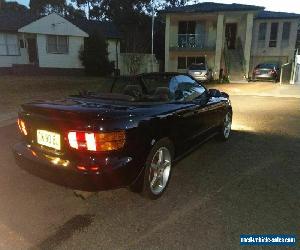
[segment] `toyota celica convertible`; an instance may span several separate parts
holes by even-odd
[[[31,173],[49,181],[77,190],[88,191],[98,191],[124,187],[128,187],[132,190],[138,192],[151,199],[156,199],[163,194],[169,183],[174,163],[200,144],[216,135],[223,140],[228,140],[231,131],[232,117],[232,110],[231,103],[227,94],[214,89],[208,90],[191,76],[177,73],[153,73],[139,75],[131,78],[119,77],[112,84],[109,93],[102,93],[83,91],[64,100],[52,101],[37,101],[22,105],[18,120],[18,126],[23,140],[14,147],[14,152],[18,165]]]

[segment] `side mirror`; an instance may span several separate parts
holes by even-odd
[[[222,97],[222,93],[218,90],[216,89],[209,89],[208,91],[210,96],[213,97]]]

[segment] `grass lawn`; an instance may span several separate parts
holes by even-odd
[[[0,115],[6,113],[14,112],[18,111],[20,104],[39,99],[47,100],[63,98],[71,94],[75,94],[84,89],[94,91],[98,90],[104,92],[108,92],[113,81],[112,79],[86,77],[54,76],[49,77],[45,76],[39,77],[35,76],[30,77],[2,76],[0,78]]]

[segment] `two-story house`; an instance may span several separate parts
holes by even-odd
[[[165,48],[165,71],[172,71],[185,72],[188,67],[193,63],[207,63],[208,67],[212,69],[216,79],[221,69],[229,74],[232,80],[241,80],[245,76],[249,76],[257,63],[274,62],[282,64],[288,62],[293,58],[294,54],[297,36],[297,29],[300,18],[300,14],[264,11],[264,7],[250,5],[234,4],[225,4],[206,2],[182,7],[167,8],[161,12],[165,15],[166,25]]]

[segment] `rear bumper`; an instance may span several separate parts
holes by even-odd
[[[203,82],[207,82],[209,80],[207,76],[197,76],[193,75],[193,79],[194,78],[198,81]]]
[[[207,75],[201,74],[197,74],[190,72],[188,72],[188,74],[198,81],[205,82],[207,82],[209,80],[209,76]]]
[[[277,78],[276,76],[270,75],[253,75],[252,80],[270,80],[268,81],[272,80],[276,80]]]
[[[99,171],[82,171],[77,169],[78,163],[76,159],[58,159],[65,164],[56,163],[58,162],[53,163],[44,153],[40,152],[34,151],[23,142],[15,145],[13,150],[18,166],[30,173],[43,179],[59,185],[78,190],[89,191],[98,191],[118,188],[130,185],[139,174],[143,167],[137,167],[144,165],[139,164],[131,157],[114,157],[102,159],[96,159],[97,163],[102,162],[99,166]]]

